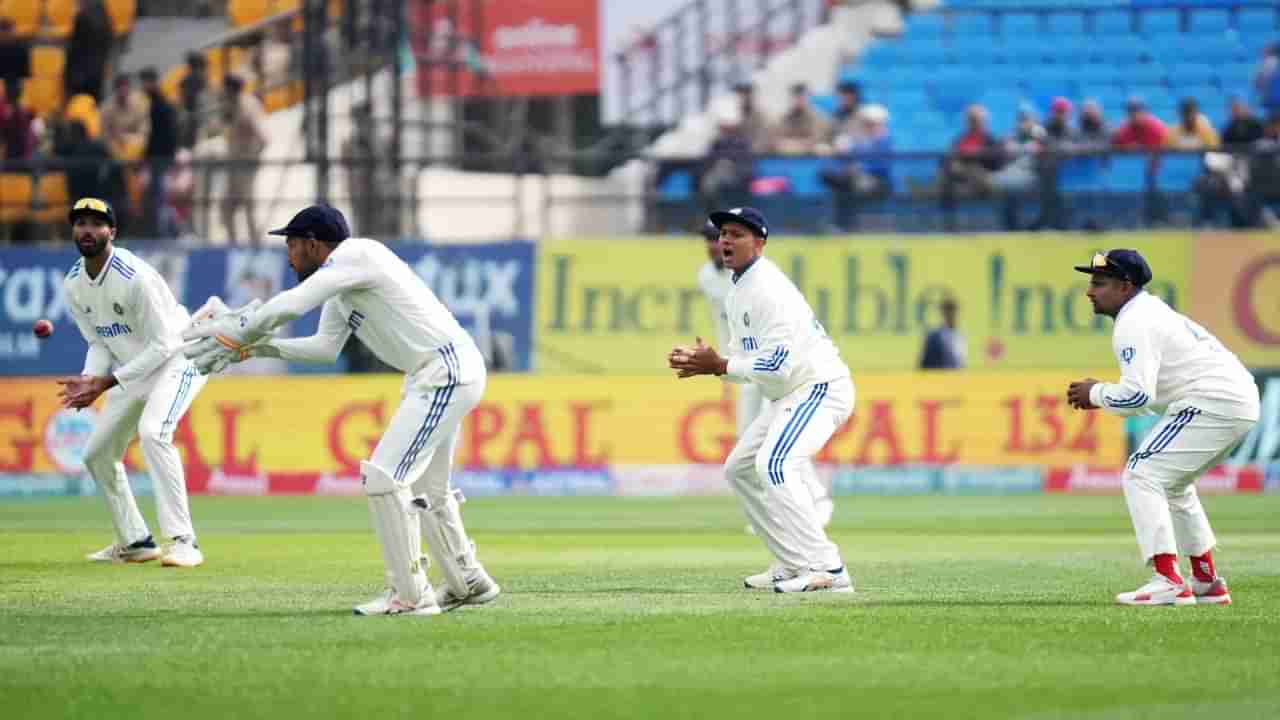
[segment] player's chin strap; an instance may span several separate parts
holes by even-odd
[[[466,535],[460,512],[460,504],[466,501],[460,489],[454,489],[447,494],[444,502],[433,508],[424,497],[413,498],[412,507],[423,514],[423,526],[428,553],[435,564],[440,567],[443,579],[450,590],[459,597],[466,598],[470,593],[468,577],[476,568],[475,545]]]

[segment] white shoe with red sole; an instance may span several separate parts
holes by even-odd
[[[1183,606],[1196,604],[1196,599],[1192,592],[1185,584],[1175,583],[1162,575],[1156,574],[1146,584],[1131,592],[1121,593],[1116,596],[1115,600],[1118,604],[1134,606]]]
[[[1207,604],[1228,605],[1232,602],[1228,587],[1223,578],[1217,577],[1211,582],[1202,582],[1193,578],[1188,583],[1197,604]]]

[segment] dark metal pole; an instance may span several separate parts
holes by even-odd
[[[698,53],[698,80],[699,108],[705,109],[710,102],[712,72],[708,38],[708,13],[707,0],[697,0],[694,9],[697,21]]]
[[[400,51],[407,41],[407,15],[405,11],[405,0],[386,0],[382,4],[385,10],[392,14],[381,16],[390,21],[392,41],[388,49],[391,65],[392,87],[392,129],[390,158],[391,174],[395,184],[392,197],[392,211],[394,219],[391,224],[391,229],[398,238],[403,232],[404,185],[403,170],[403,144],[402,131],[404,115],[404,99],[402,89],[403,76],[400,60]]]

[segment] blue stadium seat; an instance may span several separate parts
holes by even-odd
[[[1150,49],[1138,43],[1132,43],[1127,40],[1122,41],[1118,38],[1114,40],[1110,40],[1098,46],[1096,50],[1096,56],[1100,61],[1111,64],[1119,69],[1138,63],[1149,57]]]
[[[953,48],[951,55],[953,64],[961,66],[971,66],[984,67],[1005,61],[1001,48],[994,46],[988,41],[980,47]]]
[[[929,37],[934,38],[942,36],[946,31],[944,15],[935,13],[918,13],[908,17],[903,32],[917,38]]]
[[[1226,10],[1208,9],[1195,9],[1190,15],[1188,22],[1188,28],[1190,32],[1201,34],[1216,33],[1222,33],[1230,28],[1230,18]]]
[[[1163,65],[1155,63],[1140,63],[1123,69],[1122,76],[1126,85],[1130,87],[1142,87],[1161,86],[1166,82],[1167,72]]]
[[[1215,67],[1206,63],[1178,63],[1170,67],[1168,74],[1171,85],[1202,85],[1216,82],[1218,72]]]
[[[1079,35],[1084,33],[1084,14],[1079,12],[1055,12],[1047,15],[1047,24],[1048,32],[1054,35],[1056,40],[1062,40],[1062,36]]]
[[[1177,10],[1152,10],[1140,13],[1139,17],[1141,30],[1144,35],[1166,35],[1181,33],[1181,20]]]
[[[1133,33],[1133,17],[1131,13],[1127,11],[1105,11],[1096,13],[1093,20],[1093,33],[1103,35],[1125,35]]]
[[[1250,7],[1237,9],[1236,27],[1241,34],[1250,33],[1266,33],[1271,34],[1277,32],[1277,11],[1272,8]]]
[[[1159,168],[1156,175],[1157,188],[1164,191],[1184,192],[1189,191],[1195,178],[1201,174],[1203,163],[1202,154],[1169,154],[1161,157]]]
[[[693,184],[692,173],[687,170],[676,170],[667,175],[657,187],[657,193],[660,199],[667,200],[681,200],[690,197],[693,191]]]
[[[1144,155],[1116,155],[1111,158],[1106,174],[1105,184],[1108,190],[1115,192],[1143,192],[1146,188],[1146,180],[1148,161],[1148,157]]]
[[[931,182],[938,176],[938,162],[936,158],[901,158],[894,162],[893,172],[896,180],[901,188],[905,188],[913,184],[919,184]],[[940,144],[926,150],[941,150],[949,145],[949,139]]]
[[[1078,157],[1064,160],[1059,165],[1058,174],[1059,190],[1067,193],[1099,191],[1105,171],[1103,159],[1093,157]]]
[[[807,197],[824,195],[828,192],[821,182],[819,174],[820,170],[832,162],[824,158],[765,157],[757,160],[755,166],[756,177],[786,177],[790,182],[792,195]]]
[[[1003,16],[1000,21],[1001,34],[1006,37],[1042,37],[1043,33],[1040,22],[1040,16],[1028,13],[1010,13]]]
[[[993,31],[991,16],[986,13],[963,13],[951,15],[950,28],[953,35],[967,34],[972,35],[990,35]]]

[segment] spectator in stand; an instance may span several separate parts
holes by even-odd
[[[1056,97],[1051,101],[1050,116],[1044,126],[1046,141],[1056,147],[1062,147],[1074,141],[1075,132],[1071,125],[1071,117],[1074,108],[1070,100],[1064,97]]]
[[[1251,226],[1261,226],[1274,229],[1280,226],[1280,222],[1267,204],[1280,201],[1280,110],[1271,113],[1265,126],[1263,138],[1254,144],[1249,167],[1249,181],[1246,191],[1251,212]]]
[[[1003,144],[1005,165],[991,174],[991,184],[1000,191],[1004,198],[1004,222],[1006,230],[1016,230],[1020,228],[1018,209],[1020,198],[1029,194],[1038,186],[1038,160],[1046,139],[1046,131],[1040,124],[1034,108],[1025,103],[1019,107],[1015,129]]]
[[[235,224],[236,210],[243,209],[246,219],[248,233],[245,237],[249,245],[258,245],[262,240],[256,218],[255,189],[261,156],[269,139],[266,123],[266,114],[260,101],[253,95],[245,91],[245,80],[234,73],[227,76],[224,81],[223,120],[226,130],[228,169],[228,181],[221,205],[223,223],[231,243],[238,241]]]
[[[1157,151],[1167,146],[1170,134],[1168,128],[1148,110],[1144,101],[1132,96],[1127,103],[1127,120],[1112,135],[1112,146],[1122,150],[1152,150],[1146,169],[1146,179],[1143,204],[1144,208],[1143,215],[1144,221],[1148,226],[1163,222],[1167,217],[1167,200],[1158,190],[1155,179],[1161,159]]]
[[[710,210],[747,204],[750,184],[754,174],[754,160],[750,141],[741,126],[741,118],[738,108],[722,108],[718,114],[718,134],[711,144],[704,159],[698,182],[699,191],[705,206]]]
[[[944,225],[949,232],[955,230],[955,212],[957,198],[961,196],[986,196],[992,192],[991,174],[1002,168],[1005,162],[1002,146],[989,130],[989,114],[985,107],[975,104],[966,108],[966,131],[954,141],[948,155],[943,161],[940,186]]]
[[[394,228],[394,218],[388,218],[384,201],[395,188],[387,158],[387,144],[375,121],[369,103],[364,102],[352,107],[352,131],[343,145],[342,154],[348,190],[348,205],[352,211],[353,226],[362,228],[361,233],[366,237],[385,240]]]
[[[753,152],[767,152],[769,146],[770,122],[766,115],[759,109],[754,100],[754,86],[748,82],[743,82],[736,85],[734,89],[738,96],[739,104],[739,130],[746,137],[750,144]]]
[[[16,35],[14,23],[10,18],[0,16],[0,82],[4,82],[11,92],[12,97],[17,98],[21,87],[21,81],[30,76],[30,43]]]
[[[262,91],[270,91],[284,86],[289,82],[293,42],[291,22],[280,22],[273,27],[257,50],[260,54],[259,63],[262,74]],[[370,14],[366,10],[365,15]]]
[[[857,112],[861,104],[861,88],[858,83],[851,81],[843,81],[837,87],[838,99],[837,104],[828,127],[828,133],[825,139],[828,145],[834,146],[839,135],[856,132],[856,122]]]
[[[1220,143],[1218,134],[1207,117],[1200,112],[1196,100],[1192,98],[1184,98],[1180,104],[1180,119],[1171,129],[1168,141],[1169,147],[1184,150],[1216,149]]]
[[[1280,110],[1280,43],[1276,43],[1267,47],[1264,51],[1262,60],[1254,77],[1254,86],[1261,106],[1268,117]]]
[[[175,161],[168,173],[166,180],[167,203],[164,212],[164,220],[163,235],[170,237],[186,238],[193,234],[195,186],[195,176],[192,166],[193,151],[188,148],[180,148],[175,155]]]
[[[83,124],[75,119],[67,123],[66,131],[60,134],[61,138],[55,149],[55,153],[66,173],[68,192],[72,198],[95,197],[106,200],[117,209],[117,220],[122,223],[127,214],[122,211],[127,195],[123,171],[119,163],[114,159],[104,143],[91,137]]]
[[[101,102],[108,63],[114,42],[114,30],[109,16],[102,0],[87,0],[81,3],[74,19],[71,34],[66,45],[67,51],[64,72],[64,94],[69,97],[78,94],[86,94]]]
[[[828,134],[827,122],[812,106],[807,86],[803,82],[792,86],[792,106],[771,130],[771,152],[789,155],[807,155],[816,153]]]
[[[15,101],[9,99],[6,82],[0,81],[0,148],[3,152],[0,157],[9,164],[19,163],[30,159],[35,150],[36,140],[33,115]]]
[[[148,226],[146,231],[158,237],[162,226],[167,199],[166,182],[167,174],[175,159],[178,143],[177,112],[162,92],[156,70],[152,68],[145,68],[140,74],[145,92],[149,100],[149,132],[144,156],[147,162],[149,179],[147,187],[146,212]]]
[[[215,104],[215,100],[208,86],[207,59],[203,53],[193,51],[186,54],[186,63],[187,71],[179,83],[179,143],[181,147],[192,148],[201,138],[202,126]]]
[[[892,139],[888,128],[889,114],[885,107],[875,104],[860,106],[858,113],[859,131],[855,134],[842,136],[837,141],[837,150],[845,155],[840,165],[822,170],[820,174],[822,182],[831,190],[835,210],[834,226],[837,232],[850,232],[857,227],[856,213],[859,205],[869,200],[886,197],[892,190],[891,158],[887,156],[892,152]]]
[[[113,91],[102,110],[102,138],[114,157],[127,162],[140,160],[146,147],[149,130],[150,111],[146,95],[133,87],[129,75],[121,73],[113,80]]]
[[[1264,134],[1264,125],[1253,113],[1245,99],[1237,96],[1232,98],[1230,105],[1230,118],[1222,133],[1222,145],[1229,150],[1241,150],[1247,148],[1263,138]]]
[[[1083,149],[1094,150],[1106,148],[1110,143],[1110,137],[1102,109],[1098,102],[1090,99],[1082,103],[1076,140],[1079,147]]]
[[[1111,139],[1112,145],[1119,149],[1144,149],[1155,150],[1165,147],[1169,140],[1169,132],[1166,126],[1148,110],[1144,101],[1136,96],[1127,101],[1128,120],[1116,130]]]
[[[1071,123],[1074,106],[1066,97],[1055,97],[1051,102],[1050,115],[1044,126],[1043,151],[1036,155],[1036,171],[1040,197],[1041,216],[1030,226],[1034,229],[1050,228],[1067,229],[1067,211],[1059,189],[1058,176],[1061,169],[1068,165],[1083,173],[1089,159],[1068,157],[1076,150],[1076,132]]]

